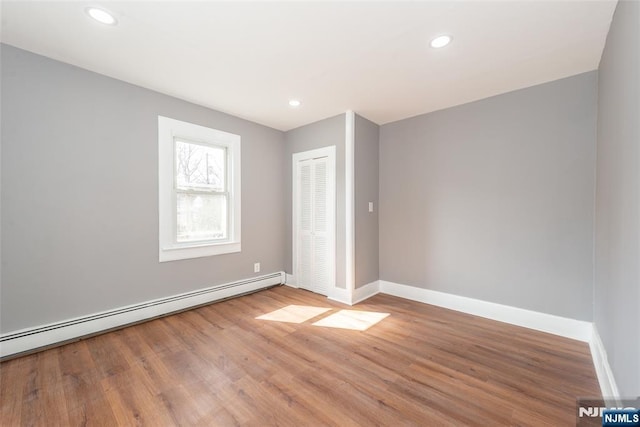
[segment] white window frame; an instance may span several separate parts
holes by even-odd
[[[241,252],[241,136],[230,133],[161,116],[158,115],[159,186],[159,262],[163,262]],[[175,181],[175,138],[182,139],[200,144],[226,148],[228,158],[227,164],[228,218],[228,236],[224,241],[218,240],[191,242],[176,242],[177,207]]]

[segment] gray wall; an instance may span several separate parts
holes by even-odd
[[[284,174],[290,167],[284,154],[284,134],[278,131],[7,46],[2,44],[2,214],[2,266],[1,331],[6,332],[253,276],[253,262],[262,262],[262,274],[282,270],[284,266],[285,207]],[[238,134],[242,137],[242,253],[163,263],[158,263],[158,157],[157,118],[158,114]]]
[[[640,395],[640,320],[638,309],[640,298],[640,66],[640,2],[620,1],[616,9],[599,69],[596,213],[595,300],[595,311],[594,320],[605,347],[621,395],[631,397]]]
[[[357,288],[378,280],[379,276],[379,225],[378,221],[379,201],[378,194],[379,182],[379,126],[372,122],[356,114],[355,119],[355,287]],[[374,210],[371,214],[367,208],[369,202],[374,202]]]
[[[582,320],[591,320],[593,303],[593,220],[597,74],[591,72],[385,125],[380,128],[380,279]]]
[[[285,133],[285,207],[286,222],[285,239],[285,271],[291,275],[293,271],[292,264],[292,155],[296,153],[333,145],[336,146],[336,251],[336,287],[345,288],[345,162],[345,113],[291,130]]]

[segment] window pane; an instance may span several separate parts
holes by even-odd
[[[213,195],[191,194],[177,193],[177,242],[190,242],[208,240],[227,239],[227,195]]]
[[[206,190],[225,191],[225,181],[226,149],[222,147],[212,147],[191,143],[181,140],[175,140],[176,160],[176,182],[178,188],[194,188]]]

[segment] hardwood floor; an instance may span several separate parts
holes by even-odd
[[[576,424],[576,397],[599,397],[599,389],[587,344],[449,310],[380,294],[351,308],[306,291],[279,287],[170,316],[2,363],[0,367],[0,422],[1,426],[28,425],[207,425],[359,426],[438,425],[533,425],[568,426]],[[390,313],[366,332],[317,326],[311,324],[342,309]],[[333,309],[300,324],[255,319],[262,315],[290,305],[324,307]]]

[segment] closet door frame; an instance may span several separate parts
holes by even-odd
[[[328,146],[322,148],[296,153],[292,155],[292,263],[293,275],[297,283],[299,276],[299,223],[300,219],[298,214],[301,200],[299,196],[300,182],[300,176],[298,172],[298,165],[301,161],[317,159],[326,157],[326,167],[327,179],[326,183],[327,201],[326,207],[327,229],[327,274],[329,283],[324,287],[329,295],[335,287],[336,235],[336,146]],[[296,284],[300,287],[300,283]],[[306,289],[310,288],[302,287]]]

